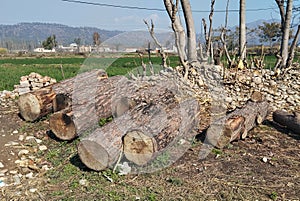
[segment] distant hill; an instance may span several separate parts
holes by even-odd
[[[0,46],[12,50],[32,50],[33,48],[41,46],[41,43],[49,36],[55,34],[59,45],[67,46],[71,43],[73,43],[75,38],[81,38],[81,44],[88,45],[93,44],[93,33],[98,31],[103,45],[125,48],[128,47],[147,47],[147,43],[150,41],[152,43],[151,48],[154,48],[153,42],[145,26],[145,31],[133,31],[125,32],[116,30],[114,31],[105,30],[93,27],[73,27],[61,24],[47,23],[21,23],[13,25],[0,25]],[[173,47],[174,43],[174,36],[172,32],[164,32],[162,33],[156,33],[157,37],[163,46]],[[257,33],[252,33],[247,35],[248,45],[252,45],[261,44]],[[256,28],[264,22],[274,22],[272,21],[281,22],[278,20],[258,20],[253,22],[247,23],[248,30]],[[203,43],[203,37],[198,34],[196,35]],[[236,27],[231,27],[228,29],[235,30]],[[220,33],[214,33],[218,35]]]
[[[67,46],[71,43],[73,43],[75,38],[81,38],[81,44],[88,45],[93,44],[93,33],[98,32],[103,45],[105,45],[113,47],[117,46],[121,48],[132,47],[147,47],[148,41],[152,42],[151,48],[154,48],[153,41],[151,37],[145,26],[145,31],[136,31],[124,32],[116,30],[117,31],[110,31],[96,28],[92,27],[72,27],[60,24],[46,23],[21,23],[13,25],[0,25],[0,47],[4,47],[13,50],[28,50],[41,46],[42,41],[51,35],[55,34],[59,45]],[[157,38],[161,41],[162,45],[166,46],[165,45],[169,46],[173,45],[174,41],[173,32],[165,32],[163,33],[156,33]]]
[[[0,46],[5,47],[9,45],[12,46],[11,49],[28,49],[28,46],[32,47],[36,47],[50,35],[55,34],[57,39],[58,43],[62,45],[68,45],[73,42],[75,38],[80,38],[82,44],[93,44],[93,33],[98,32],[102,41],[107,40],[107,39],[119,34],[123,31],[111,31],[90,27],[72,27],[60,24],[46,23],[20,23],[13,25],[0,25]]]

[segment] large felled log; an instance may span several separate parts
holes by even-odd
[[[211,124],[207,131],[206,136],[206,140],[211,144],[218,148],[222,148],[227,145],[231,142],[240,138],[245,139],[248,133],[248,132],[256,126],[264,121],[266,117],[268,112],[268,108],[269,104],[265,101],[261,101],[255,102],[249,101],[243,108],[237,109],[231,113],[225,116],[218,119]]]
[[[59,96],[60,101],[55,101],[60,103],[55,105],[68,105],[64,102],[69,102],[71,98],[73,100],[70,108],[56,112],[50,116],[50,128],[55,135],[60,139],[65,140],[71,140],[80,135],[97,127],[100,119],[105,119],[112,116],[116,117],[121,115],[136,103],[129,100],[138,95],[143,87],[137,86],[132,82],[123,76],[115,76],[95,83],[92,79],[81,83],[76,88],[70,98],[68,94]]]
[[[54,106],[55,106],[55,110],[63,109],[67,106],[53,105],[53,100],[55,100],[57,94],[71,94],[78,83],[81,83],[85,80],[94,79],[95,77],[99,79],[106,78],[107,76],[106,72],[101,69],[94,70],[87,72],[81,73],[74,77],[41,89],[28,93],[21,95],[19,99],[18,103],[20,114],[26,121],[34,121],[50,113],[54,110]]]
[[[277,123],[283,126],[284,126],[290,130],[297,134],[300,134],[300,113],[294,112],[293,114],[280,110],[275,110],[277,111],[273,112],[273,120]]]
[[[123,138],[123,150],[127,159],[138,165],[143,165],[147,163],[166,148],[173,143],[178,142],[178,138],[191,138],[196,134],[191,131],[197,126],[199,106],[196,100],[178,101],[176,95],[178,95],[173,89],[177,87],[166,82],[161,82],[160,84],[150,85],[147,89],[142,91],[134,98],[137,104],[122,115],[114,119],[113,122],[107,124],[103,127],[97,129],[87,137],[82,139],[78,146],[78,154],[85,165],[95,170],[101,170],[110,166],[115,163],[122,149],[122,136]]]

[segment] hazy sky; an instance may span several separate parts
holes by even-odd
[[[60,0],[0,0],[1,4],[0,9],[0,24],[14,24],[22,22],[37,22],[58,23],[71,26],[88,26],[111,30],[124,30],[128,31],[146,29],[142,19],[153,19],[157,28],[164,30],[169,28],[170,22],[166,13],[160,11],[138,10],[125,9],[101,6],[97,6],[82,4],[65,2]],[[279,15],[276,8],[275,0],[246,0],[246,8],[255,10],[257,9],[272,8],[274,9],[251,11],[247,11],[247,22],[252,22],[259,19],[279,19]],[[125,6],[132,6],[164,9],[163,0],[85,0],[88,2],[111,4]],[[194,12],[194,18],[198,33],[200,30],[202,18],[208,19],[210,7],[210,0],[190,0],[192,9],[199,12]],[[217,27],[224,24],[225,12],[215,12],[213,26]],[[238,25],[238,12],[231,11],[229,15],[229,26]],[[215,11],[225,10],[227,0],[216,0],[215,7]],[[239,6],[239,0],[230,0],[230,10],[238,10]]]

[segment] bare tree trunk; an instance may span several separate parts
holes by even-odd
[[[176,4],[174,4],[172,0],[164,0],[165,7],[170,18],[172,23],[172,28],[174,32],[175,36],[175,41],[178,51],[179,56],[181,63],[186,63],[184,62],[188,59],[187,58],[185,51],[185,42],[186,44],[185,36],[185,32],[183,27],[178,16],[177,17],[178,5],[178,1],[180,0],[176,0]]]
[[[189,0],[181,0],[181,3],[183,11],[186,24],[187,33],[188,41],[187,46],[188,44],[188,60],[190,63],[197,62],[197,55],[196,46],[197,44],[196,39],[196,35],[193,17],[192,14],[191,6]]]
[[[281,20],[281,28],[282,34],[284,30],[285,16],[284,1],[285,0],[275,0],[278,6],[280,12]]]
[[[239,36],[239,51],[240,59],[243,60],[246,58],[246,9],[245,11],[246,4],[246,0],[240,0],[240,19]]]
[[[285,68],[286,66],[288,56],[289,48],[289,40],[290,28],[291,20],[293,5],[293,0],[288,0],[287,3],[287,7],[285,17],[283,35],[281,45],[281,55],[282,59],[281,68]]]
[[[290,67],[293,61],[295,53],[295,49],[297,45],[298,39],[299,41],[300,29],[300,25],[298,25],[298,28],[295,36],[291,46],[290,49],[288,58],[286,66],[287,68]]]

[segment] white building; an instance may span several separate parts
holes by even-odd
[[[35,47],[34,52],[41,53],[52,53],[56,52],[55,49],[47,50],[49,49],[41,48],[36,48]]]

